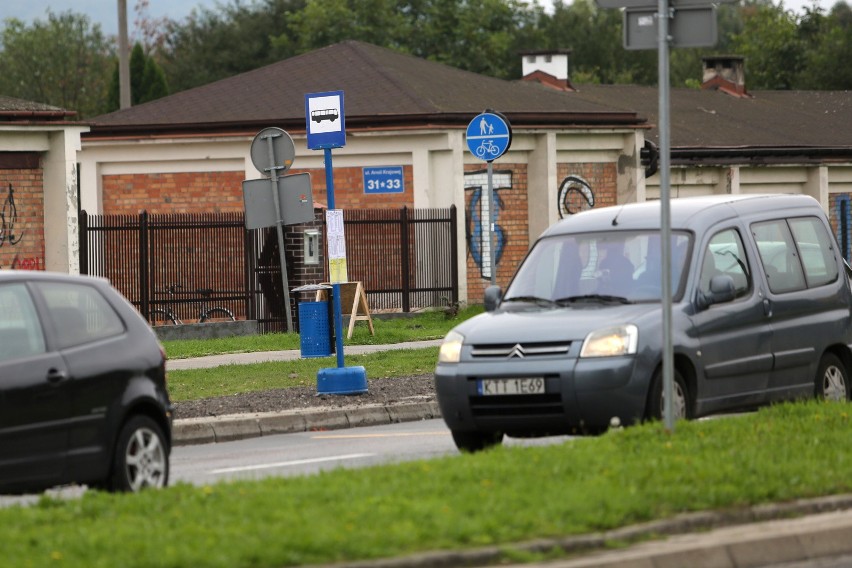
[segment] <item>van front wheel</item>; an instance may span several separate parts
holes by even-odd
[[[692,418],[692,413],[688,391],[684,380],[679,371],[674,370],[674,376],[672,410],[673,417],[675,420]],[[650,393],[650,397],[647,406],[646,418],[650,420],[663,420],[664,404],[663,381],[662,370],[658,369],[653,378]]]
[[[845,367],[840,359],[835,355],[831,353],[825,353],[821,359],[816,376],[815,383],[815,393],[816,397],[824,400],[835,401],[845,401],[849,400],[849,384],[848,375]]]

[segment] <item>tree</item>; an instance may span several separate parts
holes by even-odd
[[[130,72],[131,106],[158,99],[169,94],[168,83],[164,72],[154,58],[145,54],[143,47],[140,43],[136,43],[132,51],[129,64]],[[109,90],[107,111],[111,112],[120,109],[120,103],[119,69],[117,60],[115,63]]]
[[[274,46],[271,39],[292,33],[288,23],[290,18],[304,8],[305,0],[266,0],[246,6],[238,0],[233,0],[227,5],[218,5],[218,11],[207,9],[194,10],[185,23],[169,22],[160,62],[174,92],[205,84],[251,70],[297,53],[283,41]]]
[[[796,80],[805,62],[805,46],[799,35],[795,15],[783,9],[783,4],[774,5],[769,1],[747,4],[742,8],[743,18],[743,30],[732,37],[732,46],[736,53],[746,59],[749,86],[753,89],[776,89],[783,90],[795,88]]]
[[[112,47],[104,37],[98,24],[90,24],[88,17],[68,11],[58,15],[48,10],[46,22],[37,18],[30,27],[16,19],[6,19],[0,38],[3,48],[0,52],[0,91],[5,95],[77,111],[79,119],[101,114],[105,109],[108,82],[113,54]]]

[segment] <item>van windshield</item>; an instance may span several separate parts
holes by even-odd
[[[615,231],[583,234],[558,235],[539,240],[520,266],[502,301],[535,301],[540,304],[551,303],[566,303],[590,301],[641,302],[660,301],[662,295],[661,276],[661,240],[659,231]],[[671,236],[672,295],[675,300],[679,299],[684,268],[691,244],[690,233],[674,231]]]

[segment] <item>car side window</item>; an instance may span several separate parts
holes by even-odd
[[[13,283],[0,286],[0,362],[28,357],[46,352],[46,348],[42,328],[32,299],[26,286],[21,283]]]
[[[699,289],[702,294],[710,294],[710,282],[715,275],[728,275],[733,279],[735,288],[735,297],[737,298],[747,295],[751,289],[751,273],[740,234],[734,229],[726,229],[714,235],[709,242],[704,252],[702,268],[699,280]]]
[[[786,220],[780,219],[766,222],[754,223],[751,228],[767,278],[770,291],[774,293],[783,293],[806,289],[805,279],[798,251]]]
[[[47,305],[50,318],[57,336],[58,347],[62,349],[118,335],[124,332],[124,324],[112,307],[95,287],[81,284],[45,282],[36,284]]]
[[[809,288],[820,286],[836,281],[839,271],[834,254],[833,240],[820,220],[814,217],[790,218],[789,225],[801,257],[807,283]]]

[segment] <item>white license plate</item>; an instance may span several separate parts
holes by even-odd
[[[502,395],[510,395],[541,394],[545,394],[545,383],[544,378],[539,377],[535,378],[516,378],[494,379],[481,379],[477,380],[477,390],[478,394],[483,396]]]

